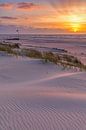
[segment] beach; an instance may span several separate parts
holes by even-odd
[[[51,35],[45,34],[47,35],[41,34],[20,34],[19,38],[21,39],[19,41],[15,40],[8,40],[6,39],[13,38],[17,37],[17,34],[6,34],[2,35],[4,34],[0,35],[0,39],[1,43],[3,41],[10,43],[15,43],[15,42],[20,44],[22,49],[22,47],[25,48],[29,48],[45,51],[54,51],[54,52],[56,51],[55,48],[60,49],[64,49],[68,51],[71,55],[75,56],[81,60],[82,62],[82,63],[86,64],[86,35],[84,34],[49,34]],[[51,49],[54,48],[54,50]]]
[[[65,69],[64,70],[62,66],[55,65],[52,63],[44,63],[40,59],[36,59],[24,57],[19,57],[11,56],[7,55],[9,56],[0,56],[0,129],[3,130],[68,130],[85,130],[86,128],[86,72],[82,71],[76,71],[76,69],[68,69],[70,68]]]
[[[13,0],[0,0],[0,130],[86,130],[86,0]]]

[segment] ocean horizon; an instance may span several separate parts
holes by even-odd
[[[33,43],[37,43],[35,44],[40,43],[40,44],[43,43],[50,43],[48,44],[53,43],[66,43],[70,44],[68,43],[77,44],[82,44],[80,45],[85,44],[86,44],[86,34],[18,34],[20,35],[16,34],[0,34],[0,41],[13,42],[17,42],[18,44],[18,42],[22,44],[23,43],[24,44]],[[19,37],[19,40],[13,41],[15,40],[7,40],[10,39],[16,38]]]

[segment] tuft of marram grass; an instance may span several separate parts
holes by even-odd
[[[50,52],[41,52],[37,50],[29,49],[20,49],[18,45],[16,44],[12,45],[8,44],[0,44],[0,51],[3,51],[9,54],[11,54],[17,56],[24,56],[32,58],[42,59],[45,63],[50,62],[54,63],[55,64],[59,64],[66,68],[67,67],[73,67],[80,68],[80,70],[86,70],[86,65],[82,64],[80,60],[79,61],[76,57],[66,54],[57,54]]]

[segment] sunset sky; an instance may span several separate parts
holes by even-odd
[[[16,1],[10,0],[0,0],[0,33],[15,33],[16,28],[19,28],[21,33],[86,33],[86,0],[14,0]]]

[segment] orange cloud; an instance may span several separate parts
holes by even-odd
[[[12,9],[13,5],[12,3],[1,3],[0,6],[0,8],[8,10]]]
[[[28,25],[26,26],[30,25],[31,22],[30,22],[29,18],[23,17],[21,17],[17,16],[19,17],[6,16],[2,16],[1,15],[0,20],[3,25],[22,25],[20,26]]]
[[[44,9],[44,6],[40,5],[30,2],[19,2],[17,3],[2,3],[0,4],[0,8],[3,9],[10,10],[14,8],[17,10],[22,11],[29,11],[41,9]]]
[[[17,8],[16,6],[17,10],[24,11],[29,11],[37,9],[37,10],[42,8],[43,6],[32,3],[28,2],[20,2],[22,3],[17,3]]]

